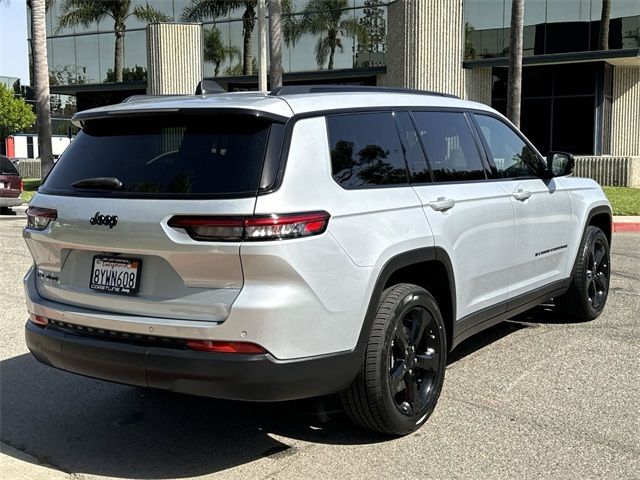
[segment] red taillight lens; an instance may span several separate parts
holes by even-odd
[[[46,229],[50,222],[57,219],[57,212],[56,210],[40,208],[36,207],[29,207],[26,212],[27,218],[27,228],[35,230],[42,230]]]
[[[19,184],[20,193],[21,192],[25,191],[24,190],[24,182],[21,178]]]
[[[220,341],[198,340],[191,340],[186,343],[187,347],[193,350],[216,353],[254,354],[262,354],[266,353],[266,350],[256,344],[245,342],[228,342]]]
[[[48,320],[47,318],[40,315],[36,315],[36,314],[30,312],[29,315],[29,320],[35,324],[41,326],[47,326],[48,324]]]
[[[213,241],[260,241],[298,238],[321,234],[326,230],[330,216],[327,212],[311,212],[309,213],[242,217],[185,216],[176,216],[169,219],[168,226],[175,228],[184,228],[191,237],[196,240]]]

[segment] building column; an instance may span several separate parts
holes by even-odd
[[[640,156],[640,66],[614,66],[613,77],[613,93],[611,119],[611,154],[617,156]]]
[[[199,81],[202,80],[203,63],[202,44],[202,26],[198,24],[158,23],[147,26],[147,67],[148,71],[147,90],[147,95],[194,94]]]
[[[491,69],[484,68],[471,70],[463,70],[464,50],[464,28],[462,0],[403,0],[392,3],[388,8],[387,63],[387,73],[380,78],[380,84],[384,86],[409,88],[442,92],[490,104],[491,98]]]

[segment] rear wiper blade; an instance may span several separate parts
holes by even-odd
[[[97,177],[93,178],[88,178],[76,181],[71,185],[75,188],[100,189],[105,189],[116,190],[121,188],[123,184],[118,178],[112,177]]]

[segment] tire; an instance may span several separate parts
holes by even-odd
[[[606,236],[600,228],[593,226],[588,226],[579,249],[570,286],[565,294],[555,299],[555,303],[561,313],[576,321],[588,321],[593,320],[601,314],[605,306],[608,294],[610,279],[610,255],[609,244]]]
[[[440,310],[433,296],[421,287],[404,283],[388,288],[382,293],[361,368],[352,385],[340,395],[343,408],[352,421],[365,428],[391,435],[399,436],[408,434],[416,430],[424,423],[434,410],[444,381],[447,346],[445,327]]]

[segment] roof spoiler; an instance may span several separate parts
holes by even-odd
[[[223,93],[227,93],[218,83],[213,80],[208,79],[204,79],[199,82],[197,87],[195,91],[195,95],[216,94]]]

